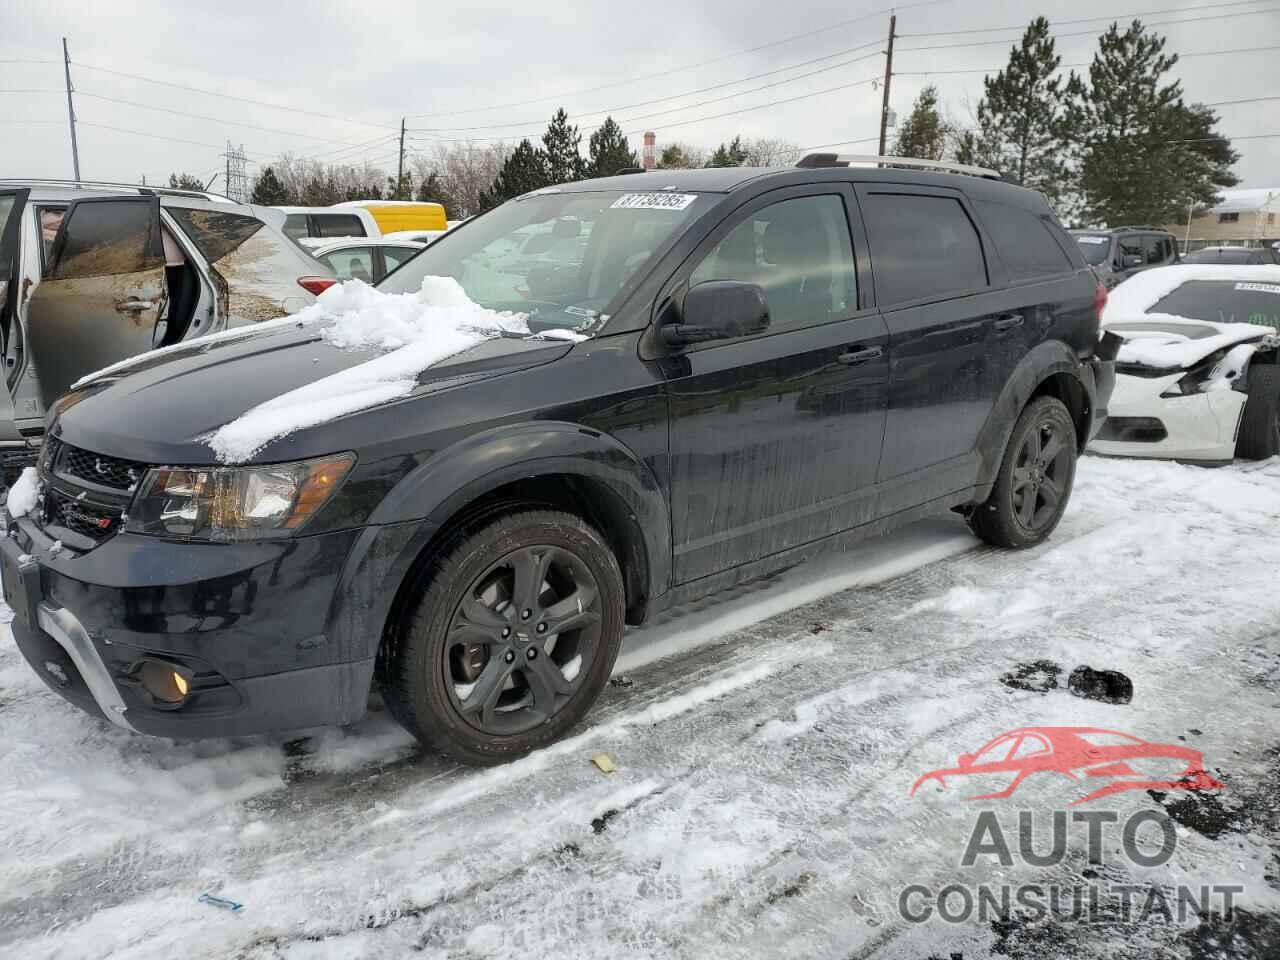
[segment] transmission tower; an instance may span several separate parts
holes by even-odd
[[[243,144],[236,148],[228,141],[224,157],[226,162],[225,177],[225,195],[236,202],[247,203],[249,199],[249,189],[246,168],[246,159]]]

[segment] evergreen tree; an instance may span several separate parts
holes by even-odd
[[[413,198],[412,172],[405,170],[398,186],[394,176],[388,176],[384,195],[386,199],[395,200],[409,200]]]
[[[937,88],[931,85],[924,87],[915,102],[910,116],[901,124],[892,155],[921,159],[940,160],[945,152],[949,130],[939,114]]]
[[[434,202],[442,204],[448,209],[452,208],[454,205],[445,188],[439,173],[431,170],[420,182],[415,199],[421,202]]]
[[[542,139],[547,173],[550,183],[561,183],[583,179],[586,175],[586,165],[580,154],[580,146],[581,136],[576,126],[569,124],[565,110],[561,108],[554,114]]]
[[[592,177],[610,176],[625,168],[640,166],[639,158],[630,148],[629,144],[620,127],[610,116],[589,138],[589,160],[587,176]]]
[[[1018,183],[1041,191],[1055,207],[1062,202],[1071,179],[1061,138],[1066,93],[1062,78],[1055,76],[1061,61],[1049,32],[1049,21],[1039,16],[1030,23],[1019,44],[1011,49],[1006,69],[984,79],[985,95],[977,106],[977,129],[960,135],[956,153],[957,161],[993,167]]]
[[[534,148],[528,139],[524,139],[507,158],[490,188],[482,193],[478,200],[479,211],[483,212],[519,195],[559,182],[552,179],[547,155],[543,150]]]
[[[664,147],[660,153],[657,166],[664,169],[680,169],[702,167],[702,151],[685,144],[673,143]]]
[[[196,177],[184,172],[180,174],[171,174],[169,178],[169,187],[172,189],[199,191],[203,192],[205,188],[203,181]]]
[[[255,183],[250,199],[251,203],[267,206],[278,205],[290,205],[294,199],[279,179],[271,166],[267,166],[262,171]]]
[[[747,152],[742,143],[740,136],[736,136],[727,145],[722,142],[713,153],[706,163],[706,167],[726,167],[741,166],[747,158]]]
[[[1103,36],[1089,69],[1089,83],[1073,72],[1067,84],[1069,100],[1063,129],[1072,146],[1087,222],[1111,224],[1162,224],[1182,220],[1189,205],[1212,205],[1220,188],[1238,183],[1230,168],[1238,157],[1229,140],[1216,134],[1216,114],[1201,105],[1186,106],[1179,82],[1164,82],[1164,76],[1177,63],[1177,56],[1164,54],[1165,38],[1148,32],[1137,19],[1122,33],[1114,22]]]

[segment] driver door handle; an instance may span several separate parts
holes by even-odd
[[[868,347],[855,347],[839,355],[836,359],[841,364],[849,366],[857,365],[878,359],[883,355],[883,349],[879,346],[870,346]]]
[[[1003,315],[996,319],[994,326],[996,332],[1000,333],[1008,331],[1022,325],[1024,321],[1023,315],[1015,313],[1011,313]]]
[[[117,309],[129,312],[139,312],[155,308],[157,304],[155,301],[130,298],[123,301],[117,302]]]

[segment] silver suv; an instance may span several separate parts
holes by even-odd
[[[335,280],[330,272],[283,235],[284,214],[271,208],[237,204],[216,194],[89,182],[0,180],[0,346],[6,390],[0,390],[0,465],[7,486],[25,466],[34,464],[47,408],[79,378],[127,357],[230,327],[256,322],[299,310]]]

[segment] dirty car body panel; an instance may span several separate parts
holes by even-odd
[[[7,592],[29,612],[15,621],[15,637],[34,669],[60,693],[126,727],[174,736],[208,736],[354,720],[363,712],[381,648],[433,552],[450,532],[520,502],[573,504],[610,544],[623,573],[627,622],[638,623],[666,606],[769,572],[929,514],[982,501],[994,482],[1002,451],[1020,411],[1039,392],[1073,394],[1082,444],[1110,390],[1110,365],[1096,358],[1095,279],[1066,239],[1051,276],[1017,286],[996,242],[980,247],[996,286],[973,312],[946,289],[912,303],[913,319],[895,327],[890,252],[868,243],[860,187],[961,196],[983,239],[989,226],[972,198],[1009,202],[1035,221],[1052,215],[1039,195],[1001,184],[897,169],[673,170],[568,184],[511,202],[448,233],[387,279],[386,292],[408,292],[433,273],[466,276],[463,261],[482,271],[495,298],[530,285],[530,326],[565,323],[559,307],[540,316],[539,292],[561,289],[562,273],[507,274],[494,240],[529,218],[564,222],[557,211],[594,209],[599,236],[570,271],[619,276],[614,293],[576,314],[592,336],[582,341],[492,338],[427,369],[408,396],[288,434],[262,447],[250,464],[279,464],[351,452],[356,460],[339,489],[297,533],[272,539],[202,542],[135,532],[126,516],[138,508],[133,470],[218,466],[206,435],[268,398],[368,360],[372,352],[333,348],[312,329],[282,325],[247,336],[179,346],[85,385],[77,402],[54,412],[41,506],[0,541]],[[702,284],[734,282],[755,277],[769,304],[769,323],[722,339],[676,344],[665,333]],[[989,351],[998,332],[980,326],[1021,311],[1000,375],[966,370],[981,358],[932,346],[975,336]],[[193,689],[179,710],[149,698],[135,678],[150,658],[185,670]],[[890,446],[889,431],[917,422],[923,409],[947,438],[930,457],[921,444]],[[683,197],[679,227],[666,236],[644,229],[659,202],[627,200],[669,190]],[[797,236],[821,236],[805,258],[796,253]],[[601,212],[630,204],[640,216]],[[119,698],[94,696],[106,682]]]

